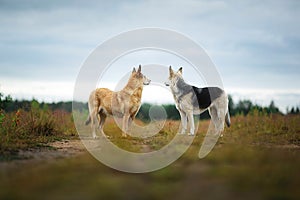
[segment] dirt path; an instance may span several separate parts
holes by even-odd
[[[13,160],[9,161],[0,162],[0,168],[6,168],[22,166],[24,164],[30,163],[45,162],[51,162],[56,159],[68,158],[77,156],[86,152],[86,150],[84,146],[81,141],[82,140],[63,140],[61,141],[56,141],[48,144],[49,148],[32,149],[24,151],[20,151],[18,154],[18,159]]]
[[[53,149],[50,148],[46,149],[37,149],[27,151],[23,151],[19,153],[19,155],[24,157],[28,160],[33,159],[37,160],[44,159],[53,159],[58,158],[73,157],[84,152],[85,152],[85,148],[80,140],[63,140],[61,141],[57,141],[47,144],[51,147],[53,147]]]
[[[69,158],[78,156],[87,152],[87,151],[81,140],[77,139],[78,140],[68,140],[56,141],[48,144],[49,148],[32,149],[24,151],[20,151],[18,154],[19,159],[15,159],[10,161],[6,161],[0,162],[0,168],[13,167],[21,166],[27,163],[47,162],[51,162],[57,159]],[[90,148],[99,148],[98,141],[91,138],[84,138],[84,142],[89,145]],[[300,146],[296,145],[274,145],[270,146],[265,146],[271,148],[295,149],[299,149]],[[151,152],[150,146],[145,144],[140,146],[142,152]]]
[[[44,147],[44,148],[24,150],[20,151],[15,159],[8,161],[4,161],[0,162],[0,167],[21,166],[22,164],[42,162],[51,162],[57,159],[69,158],[77,156],[81,154],[87,153],[87,151],[83,143],[83,142],[91,148],[99,148],[99,144],[98,140],[96,140],[86,137],[88,138],[82,138],[82,140],[77,139],[69,140],[65,140],[52,142],[47,144],[48,147]],[[151,150],[148,145],[141,145],[142,152],[150,152]]]
[[[62,141],[58,141],[48,144],[51,146],[55,148],[56,150],[56,152],[58,158],[61,153],[61,157],[71,157],[75,156],[84,152],[86,152],[85,148],[81,141],[82,140],[66,140]]]

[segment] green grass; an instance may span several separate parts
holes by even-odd
[[[285,116],[277,115],[269,116],[259,113],[246,116],[237,116],[232,118],[232,126],[225,129],[224,137],[220,138],[217,144],[211,153],[203,159],[198,158],[199,149],[210,121],[201,121],[195,140],[185,154],[175,162],[165,168],[154,172],[143,174],[130,174],[117,171],[103,165],[92,157],[88,153],[72,158],[53,160],[46,164],[42,161],[28,162],[20,165],[16,164],[1,165],[0,172],[0,199],[106,199],[300,199],[299,182],[300,153],[300,115],[294,115]],[[149,151],[159,149],[170,141],[174,136],[179,125],[177,121],[168,121],[158,135],[145,139],[135,138],[121,139],[121,131],[111,120],[105,125],[105,131],[116,145],[133,152],[143,152],[147,145]]]
[[[107,124],[105,126],[104,131],[106,135],[110,137],[112,142],[119,147],[125,150],[133,152],[148,152],[153,150],[157,150],[161,148],[167,144],[172,140],[175,135],[176,131],[177,130],[173,127],[172,128],[173,131],[170,131],[170,129],[168,126],[179,126],[179,122],[168,121],[167,124],[169,124],[165,127],[158,133],[151,137],[144,138],[132,137],[128,134],[127,138],[122,138],[122,134],[120,128],[115,125],[112,120],[109,120]],[[147,149],[145,149],[145,146],[147,146]],[[137,123],[142,123],[138,121]]]

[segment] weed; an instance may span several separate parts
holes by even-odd
[[[0,151],[0,155],[1,159],[9,157],[9,155],[13,155],[20,150],[24,150],[30,148],[40,148],[41,144],[45,144],[52,141],[59,139],[75,136],[76,132],[71,114],[63,111],[53,111],[46,109],[40,109],[36,102],[33,102],[30,110],[26,111],[20,108],[17,112],[7,113],[1,112],[0,115]]]

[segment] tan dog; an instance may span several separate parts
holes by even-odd
[[[143,85],[149,85],[151,80],[149,79],[141,73],[141,66],[140,64],[137,72],[134,67],[133,70],[126,86],[121,90],[117,92],[112,91],[106,88],[99,88],[93,91],[90,95],[88,104],[89,110],[89,115],[85,125],[87,125],[91,122],[92,131],[93,138],[97,138],[96,133],[96,123],[99,119],[99,128],[102,134],[104,134],[103,129],[104,124],[107,116],[112,115],[116,117],[122,118],[122,137],[126,137],[128,129],[131,123],[134,119],[141,105],[141,100],[143,88]]]

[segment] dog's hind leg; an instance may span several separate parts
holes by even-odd
[[[214,126],[212,126],[214,129],[214,134],[218,134],[215,132],[217,132],[218,120],[218,116],[217,111],[215,107],[211,107],[208,109],[211,119],[211,124],[212,122]]]
[[[127,124],[128,128],[129,130],[135,117],[134,115],[131,115],[128,120],[128,126]]]
[[[98,113],[96,108],[94,108],[91,114],[91,121],[92,135],[94,139],[98,138],[98,136],[96,134],[96,125],[97,127],[96,123],[98,120],[98,115],[97,117]]]
[[[95,91],[94,91],[90,94],[88,104],[89,114],[88,118],[86,122],[86,125],[91,122],[92,136],[94,139],[97,138],[96,131],[96,126],[98,111],[99,106],[95,96]]]
[[[105,134],[103,130],[104,124],[107,117],[107,115],[105,113],[101,112],[99,112],[100,119],[99,122],[99,127],[100,131],[103,135],[104,137],[105,135]]]
[[[209,108],[209,113],[211,117],[211,119],[214,125],[215,130],[214,131],[216,135],[221,134],[221,133],[224,129],[225,112],[224,111],[222,108],[218,108],[214,105]]]

